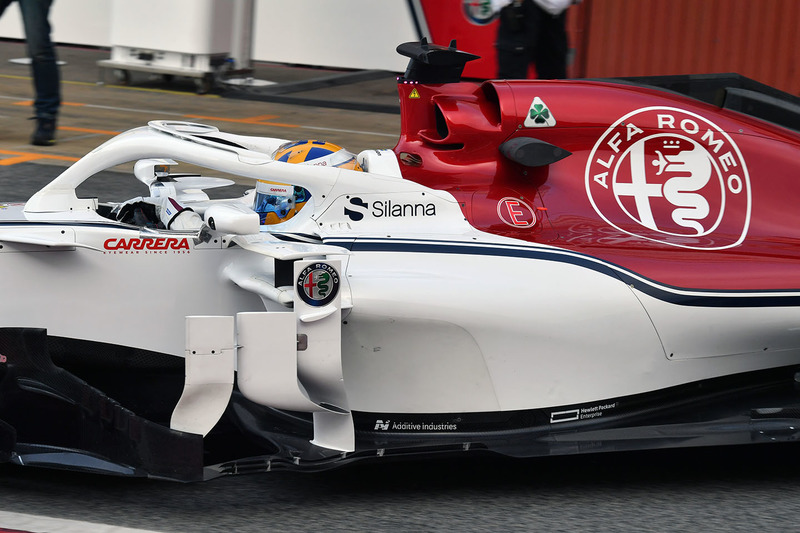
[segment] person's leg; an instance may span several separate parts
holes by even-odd
[[[498,72],[498,79],[523,79],[527,78],[530,57],[526,50],[510,50],[497,48]]]
[[[566,12],[555,17],[543,11],[539,18],[537,42],[534,52],[534,58],[538,79],[563,79],[567,77],[566,67],[568,47],[566,28]]]
[[[55,127],[61,101],[60,77],[55,48],[50,37],[51,29],[48,18],[52,0],[19,0],[25,30],[26,40],[31,62],[35,94],[34,106],[35,116],[37,120],[37,129],[32,140],[34,144],[48,145],[54,143]]]
[[[527,18],[530,8],[531,0],[523,2],[514,2],[506,6],[500,11],[497,35],[495,46],[497,51],[498,71],[498,79],[527,79],[528,67],[532,59],[530,55],[531,45],[526,29],[528,24]]]
[[[48,18],[52,0],[19,0],[25,31],[28,50],[32,63],[32,68],[36,98],[34,104],[36,116],[40,118],[56,118],[61,101],[60,88],[60,77],[55,48],[50,37],[51,29]]]

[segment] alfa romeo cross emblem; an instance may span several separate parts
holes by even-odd
[[[630,112],[608,128],[596,143],[587,162],[585,178],[588,197],[594,209],[610,225],[623,232],[652,241],[687,248],[717,250],[736,246],[745,239],[750,222],[751,194],[747,165],[733,137],[708,119],[686,110],[668,107],[648,107]]]
[[[296,284],[296,292],[302,301],[309,305],[317,307],[326,305],[334,300],[339,291],[340,279],[339,275],[335,268],[329,264],[320,262],[311,264],[304,268],[299,275]]]

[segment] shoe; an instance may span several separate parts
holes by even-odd
[[[37,146],[51,146],[56,144],[55,138],[56,124],[56,119],[41,118],[37,118],[37,126],[30,143]]]

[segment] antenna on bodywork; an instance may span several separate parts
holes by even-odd
[[[472,60],[479,59],[479,56],[456,49],[456,39],[451,41],[448,47],[428,43],[427,39],[423,38],[420,42],[408,42],[400,44],[396,49],[399,54],[411,58],[401,81],[413,81],[428,84],[453,83],[460,81],[466,63]]]

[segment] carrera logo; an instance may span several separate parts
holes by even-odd
[[[184,238],[163,238],[143,239],[139,238],[117,239],[114,238],[105,240],[104,245],[105,250],[116,252],[119,251],[135,251],[158,252],[190,250],[188,239]]]
[[[534,209],[522,200],[511,197],[507,197],[500,200],[497,205],[497,213],[499,218],[506,224],[513,227],[522,228],[529,228],[534,226],[537,221],[536,215]]]
[[[431,216],[436,216],[436,206],[432,203],[400,203],[390,200],[380,201],[375,201],[370,204],[364,201],[359,197],[353,197],[348,201],[352,208],[344,207],[344,214],[349,217],[351,221],[361,221],[367,213],[376,218],[426,217]]]
[[[751,204],[749,177],[745,162],[737,146],[729,135],[709,120],[688,111],[665,107],[653,107],[636,110],[624,116],[608,129],[595,144],[587,164],[585,176],[588,197],[597,213],[612,226],[625,233],[675,246],[700,249],[723,249],[738,245],[744,240],[749,224]]]

